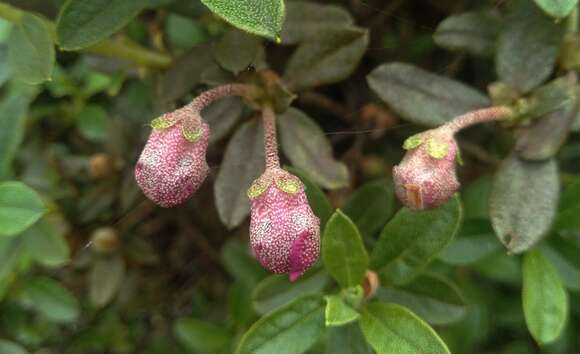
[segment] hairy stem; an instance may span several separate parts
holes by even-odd
[[[199,113],[207,106],[215,101],[226,97],[233,96],[240,96],[244,97],[249,98],[255,90],[254,86],[243,84],[225,84],[227,85],[222,85],[209,90],[202,93],[192,100],[186,107],[196,113]]]
[[[499,106],[495,107],[487,108],[470,112],[455,118],[443,126],[447,129],[449,129],[455,133],[458,131],[474,124],[497,120],[500,120],[511,117],[513,113],[512,109],[505,106]]]
[[[81,52],[89,53],[109,57],[125,60],[143,66],[159,69],[167,68],[172,62],[172,58],[164,53],[156,52],[127,41],[122,41],[106,39],[90,47],[81,50]],[[0,3],[0,17],[12,23],[17,23],[25,12],[17,8],[5,3]],[[46,21],[52,36],[56,39],[56,30],[54,22]]]
[[[276,129],[275,114],[271,106],[265,105],[262,111],[262,116],[264,128],[264,143],[265,155],[266,169],[279,168],[280,164],[278,152],[277,137]]]

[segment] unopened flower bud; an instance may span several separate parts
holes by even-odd
[[[162,207],[172,207],[184,202],[197,190],[208,174],[209,169],[206,160],[206,153],[209,136],[209,127],[196,112],[185,108],[164,115],[151,122],[153,130],[137,163],[135,171],[136,181],[147,197]]]
[[[254,181],[248,192],[251,204],[250,243],[258,261],[269,271],[275,273],[288,273],[290,281],[296,281],[317,259],[320,252],[320,220],[315,216],[308,203],[302,182],[295,176],[279,168],[268,168],[261,177]]]
[[[100,254],[109,254],[116,251],[119,248],[120,244],[119,236],[117,230],[111,227],[102,227],[97,229],[92,233],[91,238],[91,244],[94,251]]]

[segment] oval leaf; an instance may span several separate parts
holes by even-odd
[[[369,237],[373,235],[382,228],[391,216],[394,211],[394,193],[391,180],[384,179],[369,182],[358,189],[351,195],[344,207],[344,213],[349,216],[358,227],[362,235]]]
[[[245,31],[269,38],[273,40],[279,40],[279,35],[281,31],[285,13],[284,0],[201,0],[201,2],[209,8],[213,12],[235,26]]]
[[[119,291],[125,279],[125,264],[123,260],[120,256],[116,256],[112,257],[103,257],[96,259],[89,273],[89,298],[92,304],[97,307],[102,307],[109,303]]]
[[[187,348],[195,353],[210,354],[219,352],[226,348],[231,336],[225,331],[223,327],[219,326],[203,321],[191,318],[184,318],[182,319],[178,319],[175,323],[174,332],[178,340]]]
[[[569,289],[575,291],[580,291],[580,247],[572,242],[556,237],[552,237],[549,243],[541,246],[541,252],[551,263],[557,270],[565,286]]]
[[[374,303],[367,306],[362,313],[360,324],[363,333],[367,340],[378,354],[409,353],[450,354],[450,351],[434,330],[426,323],[406,308],[395,304]]]
[[[227,97],[212,104],[203,111],[203,119],[209,124],[211,133],[210,138],[210,144],[219,141],[231,132],[235,125],[241,117],[244,106],[243,101],[238,97]]]
[[[325,316],[325,323],[327,327],[332,326],[341,326],[357,320],[360,316],[358,312],[343,301],[340,295],[330,295],[325,297],[326,301]]]
[[[558,18],[562,18],[566,17],[571,14],[574,9],[578,4],[578,0],[535,0],[536,4],[547,14],[553,17]]]
[[[58,42],[61,48],[65,50],[78,50],[92,45],[106,38],[119,30],[131,21],[141,10],[144,6],[143,1],[137,0],[125,0],[121,1],[113,0],[68,0],[62,8],[58,19],[56,27]]]
[[[279,309],[263,317],[254,324],[243,337],[236,352],[238,354],[269,354],[273,353],[296,354],[302,354],[315,343],[323,333],[324,325],[324,301],[320,295],[308,295],[299,298]]]
[[[376,269],[387,267],[391,269],[397,269],[399,274],[392,272],[393,281],[398,282],[408,281],[417,274],[448,245],[460,229],[463,217],[462,207],[458,197],[456,196],[439,208],[428,211],[414,211],[405,207],[400,210],[383,229],[371,255],[371,268]]]
[[[26,251],[29,253],[33,260],[47,267],[59,267],[69,262],[70,258],[70,249],[68,244],[60,227],[55,225],[44,219],[43,219],[24,232],[22,237]]]
[[[12,236],[21,233],[34,224],[46,211],[43,203],[38,194],[32,189],[20,182],[4,182],[0,183],[0,236]]]
[[[366,77],[371,88],[376,94],[399,114],[406,119],[417,124],[429,126],[438,126],[461,114],[489,105],[489,99],[476,90],[457,81],[427,71],[408,64],[400,63],[390,63],[379,66]]]
[[[8,41],[8,59],[9,65],[14,76],[18,79],[29,84],[38,84],[50,80],[53,70],[55,62],[55,55],[54,46],[47,23],[42,18],[25,12],[14,25]]]
[[[68,290],[63,287],[56,281],[52,279],[44,277],[38,277],[29,279],[23,283],[23,287],[19,295],[21,300],[26,306],[35,310],[48,320],[59,323],[66,323],[74,321],[79,317],[79,305],[76,299]]]
[[[520,253],[530,248],[544,236],[549,229],[555,217],[559,193],[559,179],[557,165],[553,159],[543,162],[529,162],[523,161],[512,155],[503,162],[494,179],[490,199],[490,214],[493,227],[499,239],[507,248],[510,253]]]
[[[580,229],[580,218],[577,216],[580,215],[580,178],[576,178],[565,190],[562,196],[562,201],[561,199],[559,210],[555,224],[555,228],[558,230],[576,230]]]
[[[304,113],[298,109],[290,108],[284,114],[279,117],[278,122],[281,144],[282,149],[293,165],[305,171],[308,171],[308,175],[318,184],[329,189],[336,189],[348,185],[348,170],[344,164],[335,160],[332,155],[332,149],[331,145],[318,125],[313,121]]]
[[[531,334],[537,342],[543,345],[554,341],[561,335],[568,315],[568,302],[567,295],[559,276],[555,268],[550,263],[538,250],[527,253],[524,257],[523,264],[523,288],[522,292],[523,302],[523,307],[526,323]]]
[[[364,54],[368,45],[369,37],[368,31],[357,27],[349,26],[337,26],[328,28],[311,40],[305,42],[297,48],[289,60],[283,77],[291,91],[297,91],[337,82],[346,78],[355,70]]]
[[[489,220],[483,219],[465,219],[458,235],[441,254],[439,258],[447,264],[456,265],[466,265],[475,263],[501,250],[502,246],[495,236],[494,230]]]
[[[214,185],[214,191],[217,209],[221,220],[230,229],[239,225],[247,216],[250,210],[250,204],[247,195],[247,191],[251,184],[261,173],[264,169],[265,164],[264,160],[263,131],[262,124],[254,120],[243,124],[236,132],[230,141],[226,149],[222,164]]]
[[[281,35],[282,44],[295,44],[315,36],[333,26],[340,25],[353,25],[353,19],[349,12],[338,6],[334,5],[326,5],[301,1],[292,1],[287,4],[286,16]]]
[[[261,43],[259,37],[234,29],[232,29],[225,33],[215,45],[213,49],[214,56],[220,65],[225,69],[236,74],[243,70],[247,69],[249,65],[256,61],[259,48]]]
[[[328,329],[327,352],[329,354],[373,354],[374,352],[367,342],[361,331],[360,327],[356,322],[338,327],[332,327]]]
[[[338,210],[330,219],[325,229],[322,241],[322,257],[327,270],[336,280],[342,288],[350,288],[361,284],[368,266],[368,255],[359,232],[356,226],[342,211]]]

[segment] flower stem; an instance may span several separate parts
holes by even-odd
[[[504,106],[495,106],[497,107],[492,107],[478,110],[470,112],[455,118],[449,122],[442,126],[442,128],[449,129],[455,133],[462,129],[463,129],[474,124],[497,120],[500,120],[511,117],[514,111],[508,107]]]
[[[207,106],[217,100],[230,96],[240,96],[249,98],[249,96],[254,92],[254,87],[250,85],[242,84],[228,84],[219,86],[209,90],[202,93],[191,101],[186,107],[196,113],[199,113]]]
[[[279,168],[280,164],[278,152],[277,137],[276,129],[275,114],[271,106],[267,105],[263,107],[262,116],[264,128],[264,141],[265,157],[266,169]]]

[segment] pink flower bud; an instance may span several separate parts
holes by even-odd
[[[456,192],[460,185],[455,172],[455,164],[458,148],[453,136],[453,131],[441,128],[428,131],[411,137],[406,140],[404,146],[408,151],[401,163],[393,168],[393,174],[396,194],[403,204],[413,209],[422,210],[434,208],[446,202]]]
[[[248,191],[248,195],[251,200],[250,242],[257,259],[268,271],[275,273],[288,273],[290,281],[295,281],[317,260],[320,250],[320,222],[311,209],[304,191],[304,186],[297,177],[279,168],[268,168],[265,173],[254,182]]]
[[[206,177],[209,169],[205,157],[208,144],[209,132],[209,127],[196,113],[188,109],[184,108],[155,119],[152,123],[153,130],[136,165],[135,173],[136,181],[146,196],[157,204],[163,207],[173,207],[186,201],[199,187]]]

